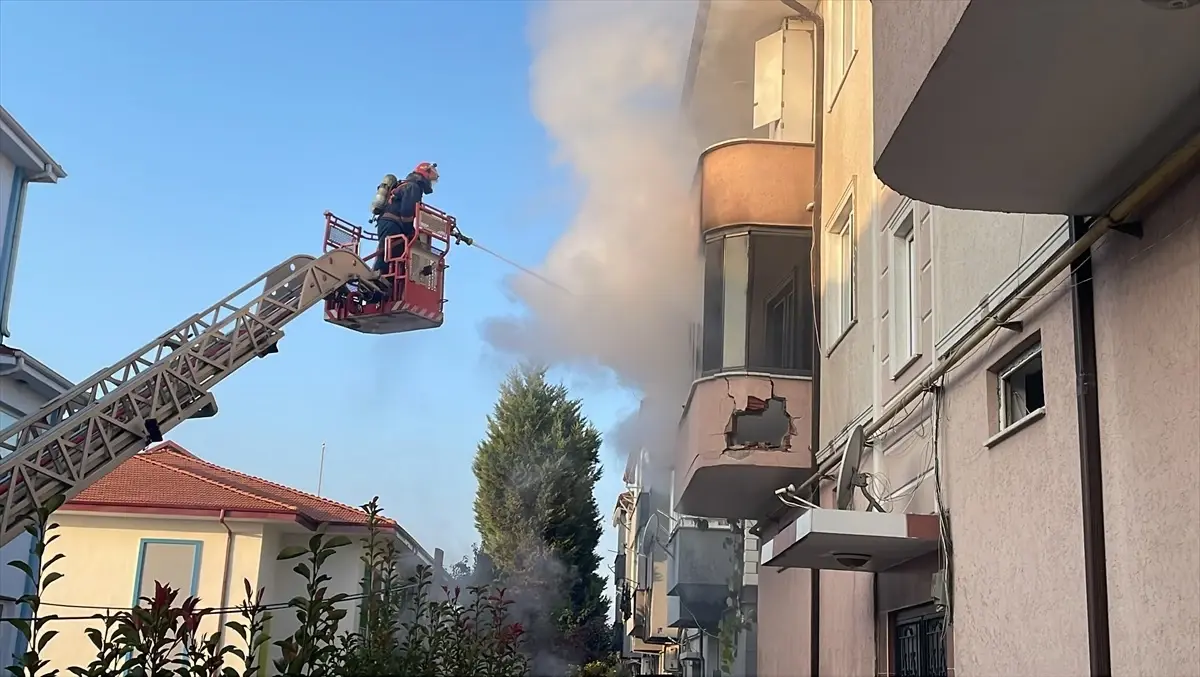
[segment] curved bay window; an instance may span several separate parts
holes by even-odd
[[[703,321],[698,353],[700,372],[705,375],[726,371],[751,371],[790,375],[808,375],[812,372],[813,320],[810,261],[812,237],[810,229],[752,228],[727,230],[707,235],[704,246],[705,263]]]

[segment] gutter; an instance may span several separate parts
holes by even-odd
[[[226,521],[227,509],[221,509],[218,520],[227,532],[225,544],[225,553],[221,584],[221,589],[219,601],[220,607],[218,618],[218,638],[219,646],[225,646],[225,637],[227,609],[230,605],[228,600],[232,565],[232,557],[234,534]]]
[[[4,107],[0,105],[0,130],[7,132],[25,154],[28,159],[43,167],[43,171],[28,180],[35,182],[48,182],[53,183],[62,178],[66,178],[67,174],[63,169],[49,154],[15,119]]]
[[[1090,248],[1071,263],[1073,327],[1076,374],[1076,393],[1081,481],[1085,583],[1090,670],[1092,677],[1108,677],[1112,675],[1106,556],[1100,418],[1098,392],[1093,263]],[[1091,226],[1085,217],[1073,216],[1070,220],[1071,242],[1076,243],[1085,238]]]
[[[1131,221],[1138,211],[1158,198],[1200,159],[1200,133],[1197,133],[1167,157],[1144,179],[1132,188],[1103,215],[1092,220],[1087,231],[1047,262],[1038,274],[1020,286],[1009,300],[948,351],[944,359],[928,368],[897,395],[881,414],[864,428],[864,436],[868,439],[880,431],[920,395],[933,387],[952,368],[965,359],[998,328],[1007,322],[1028,303],[1037,298],[1040,291],[1056,279],[1108,232]],[[845,448],[835,451],[809,478],[792,492],[801,495],[840,463]]]
[[[820,287],[823,202],[822,195],[823,173],[823,125],[825,114],[824,24],[821,15],[803,5],[797,0],[779,0],[786,6],[795,12],[797,16],[814,25],[814,117],[813,140],[815,147],[814,156],[814,191],[812,241],[810,266],[814,336],[820,337],[821,305]],[[820,677],[821,598],[821,571],[811,569],[810,612],[810,677]],[[816,456],[821,446],[820,426],[821,416],[821,374],[822,350],[813,344],[810,452],[813,466],[817,465]],[[815,481],[811,487],[810,502],[820,506],[820,485]]]

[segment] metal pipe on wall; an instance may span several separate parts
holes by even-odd
[[[825,77],[824,22],[820,14],[806,7],[797,0],[779,0],[796,13],[797,17],[812,23],[814,27],[814,113],[813,120],[814,162],[814,188],[812,242],[810,261],[814,337],[820,337],[821,299],[821,238],[823,210],[822,196],[824,141],[823,136]],[[821,573],[812,569],[810,595],[810,676],[816,677],[820,675],[821,589]],[[817,340],[812,369],[811,427],[810,450],[815,465],[815,455],[820,448],[821,392],[822,387],[820,346]],[[820,506],[820,484],[814,484],[810,500]]]
[[[227,610],[230,605],[228,600],[230,584],[230,576],[232,568],[232,558],[234,535],[226,520],[227,509],[221,509],[219,515],[219,522],[226,530],[225,552],[220,593],[218,623],[218,636],[220,646],[225,646],[225,629]]]
[[[1089,640],[1089,660],[1092,677],[1109,677],[1112,673],[1106,559],[1100,417],[1098,394],[1093,264],[1090,250],[1071,263],[1073,332],[1076,372],[1076,392],[1080,464],[1086,609]],[[1087,234],[1090,225],[1085,217],[1072,216],[1070,226],[1071,242],[1077,242]]]

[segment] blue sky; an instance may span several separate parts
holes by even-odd
[[[319,252],[325,209],[360,222],[382,174],[407,172],[417,161],[436,161],[443,175],[432,203],[458,216],[462,231],[527,266],[539,262],[571,214],[573,190],[564,169],[551,165],[552,145],[528,110],[527,4],[519,2],[19,2],[0,3],[0,101],[70,174],[56,186],[32,185],[26,208],[11,315],[11,342],[72,379],[84,378],[293,254]],[[383,505],[429,549],[440,546],[456,559],[475,541],[471,460],[510,357],[496,354],[480,339],[480,325],[488,316],[518,312],[501,285],[511,269],[475,250],[453,251],[445,326],[438,330],[383,337],[361,335],[326,324],[316,310],[289,325],[279,354],[247,366],[218,387],[219,417],[182,426],[170,436],[210,461],[311,491],[316,489],[320,443],[328,444],[323,494],[356,505],[380,494]],[[585,402],[586,412],[605,433],[636,405],[633,396],[559,373]],[[605,452],[605,473],[596,494],[606,529],[621,477],[615,453]]]

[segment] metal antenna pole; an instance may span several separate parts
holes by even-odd
[[[323,442],[321,446],[320,461],[319,467],[318,482],[316,493],[316,496],[320,497],[322,488],[324,463],[326,451],[326,444]]]

